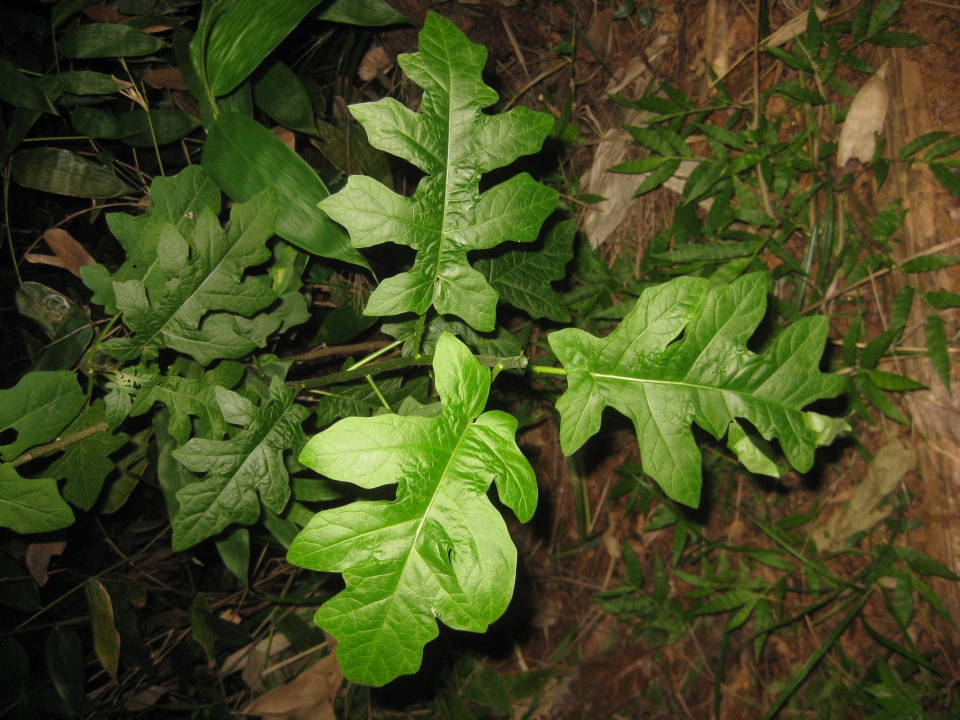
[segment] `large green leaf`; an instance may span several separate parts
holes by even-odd
[[[253,85],[253,97],[258,107],[265,112],[278,123],[290,129],[312,135],[317,135],[313,109],[309,94],[301,81],[289,67],[280,61],[275,61]]]
[[[0,465],[0,527],[7,527],[18,533],[28,533],[54,531],[74,523],[74,515],[69,507],[59,494],[56,480],[51,478],[29,479],[22,478],[11,464]]]
[[[277,204],[275,192],[269,188],[247,203],[234,205],[227,229],[221,228],[216,215],[210,208],[204,208],[198,217],[192,244],[188,242],[173,224],[165,224],[160,231],[157,254],[161,268],[168,278],[161,298],[149,297],[144,280],[134,279],[114,284],[118,309],[123,312],[125,325],[135,334],[131,337],[110,339],[102,345],[104,351],[120,360],[131,360],[143,355],[153,358],[162,347],[169,347],[191,356],[204,365],[218,358],[237,358],[264,344],[267,336],[278,328],[280,319],[266,314],[253,315],[278,299],[267,276],[243,277],[245,269],[262,263],[271,256],[264,243],[273,235]]]
[[[14,430],[17,434],[16,439],[0,447],[0,457],[5,461],[13,460],[27,449],[55,439],[63,428],[75,417],[84,404],[85,398],[75,373],[67,371],[39,371],[26,374],[12,389],[0,390],[0,432]]]
[[[108,226],[127,253],[127,259],[118,271],[112,274],[102,265],[91,265],[81,268],[81,275],[86,285],[94,291],[93,302],[104,306],[108,314],[118,313],[114,284],[136,279],[143,281],[149,300],[155,300],[162,296],[166,279],[157,251],[161,230],[165,224],[172,223],[188,242],[192,242],[198,216],[206,207],[219,214],[221,206],[220,189],[206,174],[201,166],[194,165],[169,178],[157,177],[151,185],[150,197],[151,206],[144,214],[136,217],[125,213],[112,213],[107,215]]]
[[[443,411],[439,417],[383,415],[370,418],[346,418],[310,440],[299,460],[330,478],[372,488],[397,484],[396,501],[362,501],[318,513],[297,537],[287,554],[290,561],[313,570],[343,573],[347,589],[324,604],[315,616],[318,624],[338,638],[337,654],[345,675],[355,682],[380,686],[400,674],[414,672],[420,665],[423,646],[438,634],[437,618],[452,628],[481,632],[504,612],[513,593],[517,555],[503,519],[485,495],[495,479],[500,499],[523,521],[529,520],[536,506],[537,490],[534,472],[515,444],[516,419],[501,411],[484,412],[492,376],[452,334],[440,337],[433,365]]]
[[[77,26],[65,34],[58,42],[57,46],[62,56],[70,59],[93,58],[106,58],[140,56],[154,53],[166,47],[166,43],[143,31],[125,24],[105,23],[95,23]]]
[[[777,437],[790,463],[802,473],[810,469],[818,435],[803,408],[817,399],[838,395],[844,385],[841,378],[818,372],[828,328],[826,317],[807,318],[780,332],[762,355],[754,354],[746,345],[766,311],[766,278],[761,272],[745,276],[730,285],[711,287],[708,280],[685,276],[645,291],[618,328],[601,340],[577,329],[566,329],[549,335],[549,343],[566,370],[569,388],[556,404],[561,414],[561,443],[564,453],[571,454],[600,429],[602,409],[609,404],[633,420],[637,433],[644,472],[657,480],[671,498],[695,507],[699,502],[701,482],[701,457],[690,426],[693,421],[720,440],[736,417],[748,419],[767,440]]]
[[[366,266],[362,256],[350,246],[349,241],[342,229],[317,207],[318,202],[329,196],[329,192],[315,171],[297,154],[266,128],[248,117],[234,113],[225,112],[220,114],[210,128],[202,159],[203,166],[227,194],[236,202],[245,202],[267,187],[275,186],[279,201],[276,231],[279,236],[305,250],[314,254]]]
[[[66,478],[67,482],[63,490],[64,498],[82,510],[89,510],[97,500],[106,477],[115,468],[108,456],[128,443],[129,435],[104,431],[95,433],[66,447],[63,454],[51,464],[45,474],[57,480]],[[64,432],[68,435],[85,430],[106,421],[104,400],[97,400],[80,415]]]
[[[383,281],[371,295],[365,313],[371,315],[424,314],[432,304],[442,314],[456,314],[478,330],[493,330],[498,294],[467,261],[467,251],[494,247],[505,240],[532,241],[557,202],[557,192],[538,183],[525,172],[480,194],[478,188],[481,174],[510,163],[520,156],[538,151],[553,123],[553,117],[521,107],[499,115],[485,115],[482,110],[494,104],[499,96],[480,79],[488,51],[471,43],[453,23],[431,12],[420,35],[420,53],[399,56],[398,61],[410,79],[425,89],[419,115],[392,98],[351,106],[352,115],[365,127],[371,145],[408,160],[426,173],[412,198],[401,197],[369,177],[352,175],[343,190],[320,203],[325,211],[349,230],[353,247],[362,248],[389,242],[404,244],[418,251],[412,269]]]
[[[190,48],[195,67],[205,73],[210,92],[215,96],[225,95],[239,85],[321,0],[259,0],[255,2],[222,2],[205,4],[199,28]]]
[[[252,524],[261,516],[257,492],[264,505],[275,513],[282,511],[290,497],[289,477],[284,461],[284,452],[298,453],[307,439],[300,426],[309,414],[308,410],[294,402],[296,393],[275,376],[270,385],[271,404],[261,408],[232,391],[216,386],[215,392],[223,417],[230,423],[245,427],[227,441],[217,441],[194,438],[172,455],[191,471],[208,473],[201,481],[189,484],[176,494],[181,507],[174,521],[173,549],[183,550],[220,531],[232,523]]]
[[[41,191],[85,198],[110,198],[133,192],[121,179],[102,166],[66,150],[45,147],[21,151],[12,157],[10,163],[11,177],[20,185]]]
[[[570,314],[562,298],[550,285],[550,281],[559,280],[565,278],[566,266],[573,257],[573,242],[576,231],[576,221],[572,219],[556,224],[546,236],[542,250],[524,249],[512,250],[497,258],[480,260],[475,263],[475,268],[485,276],[502,300],[528,312],[532,318],[546,317],[557,322],[570,322]]]
[[[58,115],[56,110],[41,87],[31,78],[24,74],[7,60],[0,58],[0,99],[16,107],[37,112],[45,112]]]

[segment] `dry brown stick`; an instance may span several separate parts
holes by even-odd
[[[104,420],[89,427],[65,437],[39,447],[33,451],[22,455],[9,463],[12,467],[17,467],[39,457],[53,453],[93,435],[108,430],[108,425]]]
[[[379,340],[349,345],[331,346],[322,346],[298,355],[288,357],[284,359],[300,362],[317,359],[325,357],[346,356],[361,352],[369,352],[382,348],[392,341],[381,341]]]

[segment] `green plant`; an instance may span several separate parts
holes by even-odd
[[[172,53],[200,115],[152,105],[145,84],[73,69],[32,77],[0,60],[0,98],[14,107],[4,146],[5,184],[93,199],[98,214],[106,200],[149,189],[150,206],[143,214],[107,213],[107,224],[126,254],[115,271],[91,262],[75,269],[86,285],[75,294],[103,309],[94,322],[67,295],[25,283],[18,297],[52,341],[14,388],[0,391],[0,431],[17,434],[0,448],[0,525],[23,535],[68,528],[82,512],[116,513],[154,473],[179,553],[212,538],[224,564],[248,592],[252,531],[287,549],[290,562],[317,573],[343,573],[346,589],[321,603],[316,622],[337,637],[343,672],[352,680],[377,686],[416,669],[439,620],[454,628],[481,632],[504,612],[513,592],[517,554],[503,518],[486,497],[490,484],[522,523],[533,517],[538,492],[533,470],[516,445],[517,426],[533,422],[533,396],[559,411],[562,449],[570,456],[598,431],[608,404],[635,424],[643,470],[666,494],[635,473],[632,492],[696,507],[701,498],[701,457],[692,424],[726,443],[750,472],[781,475],[773,439],[796,470],[809,470],[816,447],[830,444],[848,423],[807,409],[812,402],[840,394],[844,381],[818,369],[828,330],[827,317],[804,317],[840,294],[829,287],[853,288],[890,261],[858,257],[868,241],[885,248],[903,217],[893,206],[874,219],[866,240],[834,200],[850,180],[833,181],[812,108],[827,102],[809,83],[845,89],[831,73],[843,32],[860,41],[899,40],[885,28],[897,8],[885,1],[868,15],[869,32],[811,21],[797,54],[772,53],[801,76],[771,88],[804,109],[812,124],[787,142],[756,106],[752,118],[727,96],[702,109],[669,84],[630,105],[659,114],[632,135],[654,154],[614,170],[650,173],[638,192],[654,189],[689,159],[695,162],[671,231],[660,233],[642,259],[642,278],[581,248],[571,291],[561,296],[549,283],[564,278],[573,250],[576,221],[562,219],[541,233],[560,192],[524,173],[479,193],[481,176],[538,150],[558,123],[525,107],[487,115],[499,98],[480,78],[487,52],[440,15],[428,14],[417,54],[400,56],[402,70],[425,91],[417,113],[393,98],[351,106],[345,131],[313,122],[323,95],[278,59],[256,68],[319,2],[204,3],[195,35],[180,26],[172,36]],[[652,596],[641,593],[642,579],[598,597],[601,606],[654,618],[653,630],[673,637],[690,617],[736,609],[731,632],[765,607],[770,584],[730,590],[733,575],[703,565],[709,591],[730,591],[689,613],[667,595],[667,568],[658,556]],[[129,612],[141,592],[102,568],[46,606],[23,600],[34,614],[11,632],[33,631],[33,621],[84,587],[96,656],[111,678],[135,662],[119,652],[144,645]],[[166,51],[167,43],[132,26],[77,22],[78,3],[59,4],[52,25],[71,25],[58,39],[59,59],[115,58],[123,63]],[[82,714],[82,645],[71,629],[57,626],[45,642],[53,700],[19,682],[11,707],[45,701],[62,718]],[[906,378],[876,368],[904,325],[911,295],[899,301],[896,324],[860,351],[861,316],[851,323],[843,353],[863,394],[887,416],[903,418],[882,392],[913,389]],[[255,622],[238,628],[218,617],[201,596],[189,606],[189,632],[206,654],[252,642],[290,595],[309,605],[324,576],[313,573],[290,591],[295,575]],[[80,138],[105,144],[89,157],[57,147],[14,151],[43,113],[67,115]],[[339,373],[287,380],[293,360],[273,354],[281,342],[323,345],[315,357],[349,357]],[[254,110],[312,138],[331,160],[322,176],[256,119]],[[403,20],[381,2],[323,4],[320,18],[373,26]],[[380,244],[407,245],[417,252],[409,268],[370,287]],[[498,326],[498,301],[536,318],[574,325],[531,343],[529,326]],[[312,342],[302,333],[311,316],[303,277],[338,301]],[[393,191],[385,152],[407,160],[426,174],[410,198]],[[930,145],[924,161],[946,169],[957,143],[939,136],[920,138],[902,153],[903,162]],[[499,391],[496,402],[517,412],[485,411],[494,381],[503,374],[531,377],[520,397]],[[748,346],[767,310],[768,294],[781,317],[761,351]],[[120,91],[138,106],[115,116],[86,103]],[[820,570],[796,539],[769,535],[814,575]],[[940,370],[947,340],[933,313],[928,336]],[[905,273],[935,269],[952,261],[927,254],[902,265]],[[897,572],[932,604],[922,582],[886,556],[883,572]],[[396,341],[347,344],[384,317],[379,329]],[[801,260],[784,249],[794,232],[812,238]],[[679,528],[673,572],[685,550],[689,525],[670,510]],[[702,132],[712,155],[695,158],[686,140]],[[0,653],[19,662],[26,654],[11,634]],[[930,294],[924,299],[935,309],[955,307],[954,298]],[[220,226],[221,190],[233,201],[226,227]],[[321,644],[308,628],[290,634],[308,638],[304,652]],[[728,110],[726,127],[707,122],[714,112]],[[760,258],[768,251],[782,263],[770,272]],[[363,167],[344,182],[338,163]],[[855,584],[828,575],[829,592]],[[130,149],[134,166],[104,148]],[[696,203],[714,200],[702,225]],[[516,682],[508,692],[523,698],[533,692]],[[147,183],[140,161],[158,174]],[[166,528],[135,552],[145,553]],[[547,365],[528,362],[535,349]]]

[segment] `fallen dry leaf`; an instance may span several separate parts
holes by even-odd
[[[889,104],[889,92],[885,81],[888,64],[886,61],[867,82],[863,85],[854,98],[847,114],[839,139],[837,154],[837,166],[843,168],[850,159],[855,158],[864,163],[869,162],[873,157],[876,147],[876,134],[882,132]]]
[[[726,0],[708,0],[704,18],[704,55],[707,62],[718,77],[723,77],[729,69],[729,24]]]
[[[85,8],[82,11],[88,18],[95,22],[102,23],[120,23],[129,18],[129,16],[121,14],[115,5],[107,5],[105,0]]]
[[[125,702],[124,707],[127,711],[135,713],[142,712],[151,709],[162,696],[166,694],[168,690],[161,686],[152,686],[132,696]]]
[[[897,439],[879,450],[868,467],[866,475],[851,497],[845,508],[834,512],[825,525],[812,531],[812,538],[819,552],[841,550],[849,538],[859,533],[870,530],[890,514],[891,509],[879,508],[884,499],[898,488],[904,476],[916,466],[916,454],[914,450],[905,446]]]
[[[95,260],[89,255],[82,245],[78,242],[67,232],[58,228],[52,228],[44,233],[43,237],[55,256],[44,255],[31,253],[26,254],[24,259],[32,263],[45,264],[65,269],[80,278],[79,267],[96,264]]]
[[[252,652],[260,652],[262,658],[269,648],[270,658],[290,647],[290,643],[284,635],[278,633],[270,638],[266,638],[255,644],[250,644],[232,653],[223,663],[220,668],[220,676],[225,676],[242,669],[245,665],[248,657]]]
[[[365,82],[369,82],[377,77],[380,71],[386,72],[394,65],[382,46],[373,46],[365,54],[359,66],[358,73],[361,80]]]
[[[599,10],[594,14],[584,35],[585,39],[598,59],[602,59],[607,53],[610,40],[610,33],[613,15],[613,8],[604,8]]]
[[[66,546],[66,541],[38,543],[31,543],[28,547],[26,555],[26,565],[32,576],[39,586],[44,586],[49,578],[47,570],[52,556],[61,555]]]
[[[282,141],[290,149],[294,151],[296,150],[296,141],[294,132],[283,126],[279,125],[271,128],[271,132]]]
[[[261,714],[265,716],[292,717],[296,720],[336,720],[333,703],[343,681],[343,675],[335,654],[331,652],[305,670],[296,678],[287,684],[269,691],[260,697],[248,707],[245,714]]]
[[[162,69],[153,69],[149,70],[143,75],[142,80],[144,83],[155,89],[167,89],[185,91],[188,89],[182,73],[179,68],[166,68]]]

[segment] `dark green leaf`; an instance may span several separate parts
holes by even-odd
[[[47,192],[86,198],[110,198],[133,192],[121,179],[103,167],[69,151],[46,147],[22,151],[13,156],[10,162],[11,177],[18,183],[26,187]]]
[[[908,546],[897,546],[896,550],[901,559],[917,574],[925,576],[934,576],[939,577],[956,582],[960,582],[960,577],[939,562],[931,558],[922,552]]]
[[[760,246],[760,240],[751,242],[725,243],[710,245],[687,244],[679,246],[674,250],[662,253],[655,253],[653,257],[674,263],[707,262],[719,261],[752,256]]]
[[[940,141],[926,152],[924,156],[924,162],[928,162],[954,153],[960,151],[960,135],[949,137]],[[922,136],[920,139],[929,136]]]
[[[129,83],[124,82],[108,75],[87,71],[68,71],[60,74],[59,79],[62,90],[67,93],[79,96],[94,95],[107,95],[129,87]]]
[[[561,445],[565,454],[571,454],[599,429],[602,408],[609,404],[632,419],[636,426],[644,472],[654,478],[672,499],[695,506],[700,495],[701,457],[689,424],[695,422],[719,439],[725,435],[735,414],[752,422],[767,439],[777,435],[790,463],[802,472],[812,466],[816,435],[804,421],[803,407],[818,398],[834,396],[842,390],[842,379],[820,373],[817,368],[827,333],[826,318],[808,318],[781,332],[764,355],[754,355],[744,346],[765,313],[767,280],[762,273],[743,276],[729,286],[709,287],[709,281],[686,276],[644,291],[631,312],[611,334],[600,340],[574,328],[552,333],[547,340],[567,371],[568,388],[556,405],[561,414]],[[684,338],[674,342],[682,330]]]
[[[18,108],[57,115],[58,113],[38,83],[26,75],[6,60],[0,57],[0,99]]]
[[[940,182],[942,186],[955,196],[960,197],[960,178],[949,168],[941,164],[933,163],[928,166],[936,179]]]
[[[679,159],[669,159],[648,175],[633,194],[635,198],[657,188],[669,179],[676,171],[679,168],[682,161]]]
[[[673,158],[669,157],[652,156],[625,162],[609,168],[608,172],[622,173],[627,174],[638,174],[650,172],[657,169],[662,165],[666,163],[672,162]]]
[[[120,121],[112,115],[100,109],[85,106],[74,109],[71,113],[71,123],[74,129],[78,134],[87,135],[97,138],[112,139],[121,139],[127,132],[121,125]]]
[[[318,513],[293,543],[288,556],[290,561],[315,570],[343,573],[347,589],[320,607],[316,622],[339,639],[337,653],[346,676],[356,682],[380,686],[400,674],[415,671],[420,665],[423,645],[438,635],[437,618],[452,628],[480,632],[503,613],[513,593],[517,554],[503,519],[486,498],[487,489],[495,479],[500,499],[525,522],[533,515],[537,492],[534,472],[515,444],[516,419],[500,411],[482,412],[488,396],[491,376],[459,341],[447,333],[439,339],[433,365],[443,409],[440,417],[382,415],[370,418],[347,418],[309,441],[300,461],[326,476],[370,489],[397,483],[396,501],[363,501]],[[378,549],[375,557],[367,549],[372,542]]]
[[[935,370],[949,392],[951,389],[951,364],[945,329],[943,322],[935,311],[931,311],[928,317],[926,328],[926,338],[928,354]]]
[[[889,47],[917,47],[926,44],[923,39],[911,33],[888,31],[883,31],[872,34],[867,41],[875,45]]]
[[[410,19],[393,8],[383,0],[334,0],[322,8],[318,17],[323,20],[361,26],[374,27],[396,24],[413,24]]]
[[[873,36],[879,31],[883,30],[904,3],[904,0],[880,0],[874,7],[870,16],[867,32],[868,36]]]
[[[96,23],[77,26],[60,38],[57,47],[63,57],[72,59],[93,58],[129,57],[147,55],[158,51],[166,47],[166,43],[149,34],[125,24],[109,23]]]
[[[879,335],[869,342],[862,352],[860,359],[860,367],[867,369],[874,369],[884,355],[892,342],[898,338],[902,330],[902,327],[893,327]]]
[[[814,72],[813,66],[806,58],[782,49],[778,47],[765,47],[764,50],[783,62],[788,66],[794,69],[810,73]]]
[[[912,307],[914,295],[914,290],[911,285],[907,285],[896,295],[891,312],[891,328],[903,327],[906,323]]]
[[[911,273],[917,273],[934,271],[943,269],[960,263],[960,256],[947,255],[936,253],[922,255],[908,260],[901,264],[901,268],[904,272]]]
[[[842,53],[840,56],[840,61],[849,68],[855,71],[872,75],[875,71],[871,65],[861,58],[851,53]]]
[[[316,136],[317,132],[311,100],[302,82],[284,63],[277,61],[253,84],[253,98],[258,107],[265,112],[278,123],[292,130]]]
[[[733,132],[722,126],[707,124],[697,124],[697,126],[707,137],[725,145],[740,150],[745,151],[749,148],[743,138],[738,134]]]
[[[905,418],[897,407],[873,382],[866,374],[860,374],[857,379],[857,384],[860,390],[871,404],[882,413],[896,422],[906,425],[908,424]]]
[[[296,392],[287,388],[279,378],[273,377],[270,388],[271,402],[261,409],[238,394],[220,387],[214,389],[224,418],[230,423],[245,428],[226,441],[195,438],[172,453],[190,471],[208,473],[203,479],[188,485],[176,493],[181,507],[174,520],[173,548],[183,550],[222,530],[231,523],[252,524],[260,517],[260,501],[275,513],[281,512],[289,501],[290,490],[288,473],[283,460],[284,453],[292,449],[296,455],[306,440],[300,425],[310,412],[294,402]]]
[[[276,186],[279,208],[276,224],[276,234],[300,248],[319,256],[337,259],[366,267],[366,263],[357,251],[351,247],[346,234],[317,207],[318,202],[329,196],[329,192],[314,170],[305,161],[262,125],[243,115],[225,112],[219,116],[210,129],[202,160],[203,167],[235,202],[246,202],[267,187]]]
[[[480,111],[496,102],[497,94],[482,82],[481,75],[487,53],[483,47],[472,44],[453,23],[431,12],[420,35],[420,53],[398,56],[398,62],[412,80],[425,89],[421,113],[415,113],[392,98],[351,106],[351,113],[365,128],[372,146],[407,159],[426,173],[412,198],[401,197],[370,178],[353,174],[343,190],[320,203],[323,210],[349,230],[353,247],[362,248],[392,242],[410,246],[418,252],[412,269],[384,280],[371,295],[364,313],[379,316],[413,312],[422,315],[433,305],[439,313],[459,316],[477,330],[490,331],[495,325],[497,295],[482,276],[468,265],[467,251],[492,248],[507,240],[526,242],[535,240],[543,220],[553,211],[559,194],[523,173],[480,194],[476,191],[482,174],[539,150],[554,121],[550,115],[519,107],[499,115],[485,115]]]
[[[561,296],[551,287],[550,282],[563,279],[566,273],[565,267],[573,257],[573,242],[576,231],[576,220],[569,220],[556,224],[545,237],[543,249],[536,251],[525,249],[512,250],[494,259],[484,259],[476,261],[474,266],[498,293],[500,300],[524,310],[534,318],[546,317],[557,322],[569,322],[570,316]]]
[[[960,307],[960,295],[955,294],[947,291],[935,291],[927,292],[924,296],[925,301],[934,308],[943,309],[955,308]]]
[[[865,369],[864,371],[879,388],[886,391],[900,392],[927,389],[927,386],[906,377],[892,373],[876,370]]]
[[[200,125],[200,120],[186,113],[174,110],[155,109],[148,113],[142,110],[134,110],[120,115],[120,122],[123,129],[123,143],[135,147],[152,147],[166,144],[183,138]]]
[[[950,133],[943,131],[937,131],[924,134],[907,143],[900,152],[899,157],[901,161],[907,160],[911,156],[943,138],[947,137]]]
[[[226,567],[238,580],[244,588],[249,587],[248,572],[249,574],[250,544],[249,531],[245,528],[235,528],[227,534],[224,538],[216,543],[218,552]]]
[[[84,693],[85,683],[84,660],[80,637],[70,628],[57,627],[52,630],[47,637],[45,648],[46,667],[66,717],[73,718],[80,714]]]
[[[641,145],[662,156],[669,157],[675,157],[676,153],[672,145],[668,142],[658,133],[645,128],[629,126],[624,127],[632,137]]]
[[[872,7],[872,0],[862,0],[853,19],[851,27],[851,31],[854,38],[857,42],[863,41],[867,34],[870,22]]]
[[[885,207],[878,212],[870,228],[870,235],[875,239],[883,240],[887,239],[900,228],[907,214],[908,210],[900,210],[901,200],[897,200],[885,206]]]
[[[810,104],[824,104],[827,100],[817,91],[807,88],[800,84],[799,80],[790,80],[775,85],[770,89],[797,101]]]

